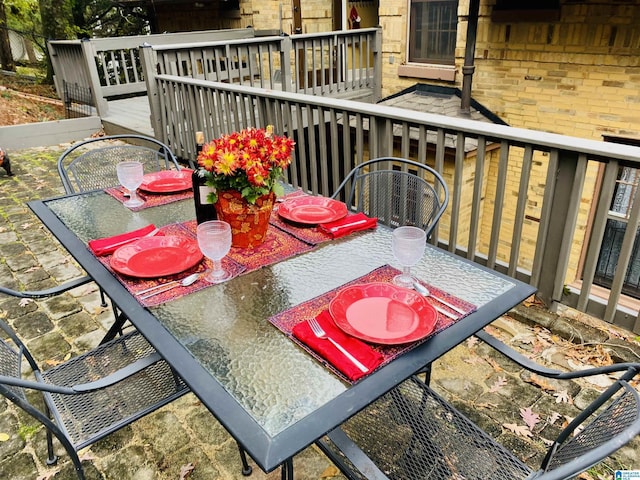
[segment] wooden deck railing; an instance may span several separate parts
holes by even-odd
[[[161,74],[151,79],[158,94],[162,139],[186,158],[193,158],[193,130],[204,130],[208,139],[248,126],[274,125],[277,132],[285,133],[296,140],[296,157],[288,173],[288,181],[310,193],[329,195],[353,166],[369,158],[394,155],[429,163],[444,175],[451,189],[450,205],[433,238],[434,242],[471,260],[529,282],[538,288],[540,297],[550,304],[563,303],[640,333],[639,312],[620,307],[621,286],[640,217],[640,202],[635,202],[630,216],[616,277],[606,299],[592,295],[594,273],[615,186],[618,167],[622,165],[639,166],[640,148],[563,136],[352,101],[201,80]],[[591,199],[596,205],[592,215],[582,207]],[[599,169],[602,174],[597,182],[590,180]]]
[[[201,32],[49,42],[49,49],[56,76],[56,86],[62,99],[65,84],[91,92],[92,102],[102,118],[108,114],[108,99],[130,95],[143,95],[147,93],[145,76],[159,73],[215,81],[221,81],[282,90],[355,98],[367,101],[377,101],[381,95],[381,74],[380,61],[381,31],[377,28],[288,36],[267,36],[249,28]],[[140,52],[147,56],[143,66]],[[152,119],[155,114],[152,102]]]
[[[190,32],[167,34],[89,39],[83,40],[64,40],[47,42],[55,74],[56,87],[60,97],[64,98],[64,84],[71,85],[77,88],[90,91],[94,104],[100,116],[105,116],[108,111],[108,98],[146,93],[146,86],[139,55],[139,47],[144,44],[188,43],[219,40],[229,40],[241,38],[253,38],[256,33],[252,28],[199,32]]]

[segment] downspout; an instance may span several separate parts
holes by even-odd
[[[473,74],[475,70],[474,60],[477,35],[477,31],[479,8],[480,0],[470,0],[467,25],[467,30],[464,63],[462,68],[463,78],[461,96],[461,114],[470,115],[470,110],[472,83]]]

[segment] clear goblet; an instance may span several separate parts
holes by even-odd
[[[144,173],[143,164],[138,161],[125,161],[117,163],[116,168],[117,176],[120,184],[128,190],[130,195],[130,199],[122,203],[127,207],[131,208],[143,205],[144,201],[137,196],[136,190],[142,184]]]
[[[393,283],[399,286],[407,288],[413,288],[413,278],[410,272],[410,268],[418,263],[424,252],[426,244],[426,232],[420,228],[412,226],[403,226],[395,229],[392,235],[392,250],[396,259],[401,265],[403,269],[403,273],[394,277]]]
[[[224,270],[222,266],[221,260],[229,251],[231,247],[232,237],[230,225],[223,221],[215,220],[201,223],[197,227],[197,236],[198,244],[203,254],[213,262],[213,268],[205,278],[208,282],[216,284],[223,282],[232,277],[231,272]]]

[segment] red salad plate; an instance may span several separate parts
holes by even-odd
[[[196,240],[187,237],[174,235],[166,235],[143,238],[121,247],[115,251],[110,261],[111,267],[116,271],[125,275],[142,278],[152,278],[175,274],[183,271],[199,263],[203,257]]]
[[[340,290],[330,303],[329,309],[337,326],[348,334],[368,342],[389,345],[406,343],[422,339],[432,332],[437,320],[437,313],[434,307],[429,304],[425,298],[414,291],[396,286],[390,283],[376,283],[353,285]]]
[[[347,208],[344,203],[327,197],[311,196],[304,195],[304,196],[295,197],[285,200],[278,208],[278,214],[285,219],[298,223],[307,224],[318,224],[331,222],[342,218],[347,215]]]
[[[186,169],[180,170],[166,170],[145,174],[140,188],[141,190],[153,193],[172,193],[186,190],[192,188],[192,179],[191,181],[192,170]]]

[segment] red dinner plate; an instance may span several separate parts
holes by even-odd
[[[434,307],[429,304],[425,298],[414,291],[396,286],[390,283],[370,283],[350,286],[340,290],[330,303],[329,309],[337,326],[348,334],[369,342],[381,344],[400,344],[414,341],[424,338],[432,332],[437,320],[437,313]]]
[[[111,267],[119,273],[135,277],[146,278],[152,278],[175,274],[183,271],[199,263],[203,257],[196,240],[184,236],[166,235],[143,238],[121,247],[115,251],[110,261]]]
[[[342,218],[347,215],[347,208],[344,203],[330,198],[315,196],[306,196],[295,197],[285,200],[278,208],[278,214],[288,220],[299,223],[308,224],[318,224],[331,222]]]
[[[192,188],[192,179],[191,181],[192,170],[184,169],[178,171],[174,170],[166,170],[145,174],[140,189],[152,193],[172,193],[186,190]]]

